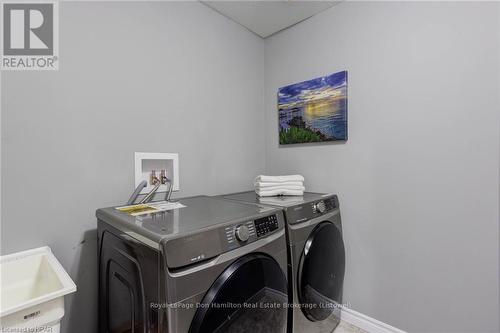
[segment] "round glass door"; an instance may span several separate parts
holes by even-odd
[[[302,311],[310,321],[320,321],[329,317],[341,302],[343,281],[345,266],[345,252],[341,232],[333,223],[327,222],[322,222],[312,231],[307,240],[303,251],[299,266],[298,277],[298,296]]]
[[[266,255],[258,253],[252,253],[237,260],[218,277],[204,297],[196,312],[190,327],[189,333],[208,332],[285,332],[287,325],[287,282],[285,274],[277,262],[272,258]]]

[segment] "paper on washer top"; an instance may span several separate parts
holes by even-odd
[[[179,202],[175,202],[159,201],[160,202],[155,202],[144,204],[140,204],[118,207],[116,209],[123,212],[133,216],[138,216],[152,213],[156,213],[160,212],[187,207]]]

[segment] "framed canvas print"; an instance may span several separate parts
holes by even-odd
[[[347,89],[348,83],[346,70],[337,73],[290,85],[280,88],[278,92],[279,134],[279,145],[317,142],[340,141],[347,141]]]

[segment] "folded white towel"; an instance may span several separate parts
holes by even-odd
[[[305,189],[305,187],[301,185],[300,186],[294,185],[289,185],[286,183],[281,183],[284,185],[272,186],[262,186],[256,185],[255,188],[257,190],[263,191],[282,190],[297,190],[304,191]]]
[[[275,196],[282,195],[299,196],[303,195],[304,191],[302,190],[279,189],[275,190],[262,190],[256,189],[255,191],[258,196],[263,197]]]
[[[304,177],[300,175],[293,175],[273,176],[260,175],[255,178],[255,182],[298,182],[296,181],[302,182],[304,181]]]
[[[303,182],[297,181],[292,181],[288,182],[255,182],[254,185],[257,189],[257,187],[261,188],[279,186],[303,186]]]

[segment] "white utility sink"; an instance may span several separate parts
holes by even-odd
[[[48,246],[30,250],[0,257],[0,320],[1,324],[0,332],[10,332],[22,329],[40,329],[36,332],[60,332],[60,321],[64,315],[64,296],[76,291],[76,286],[67,273],[52,253]]]

